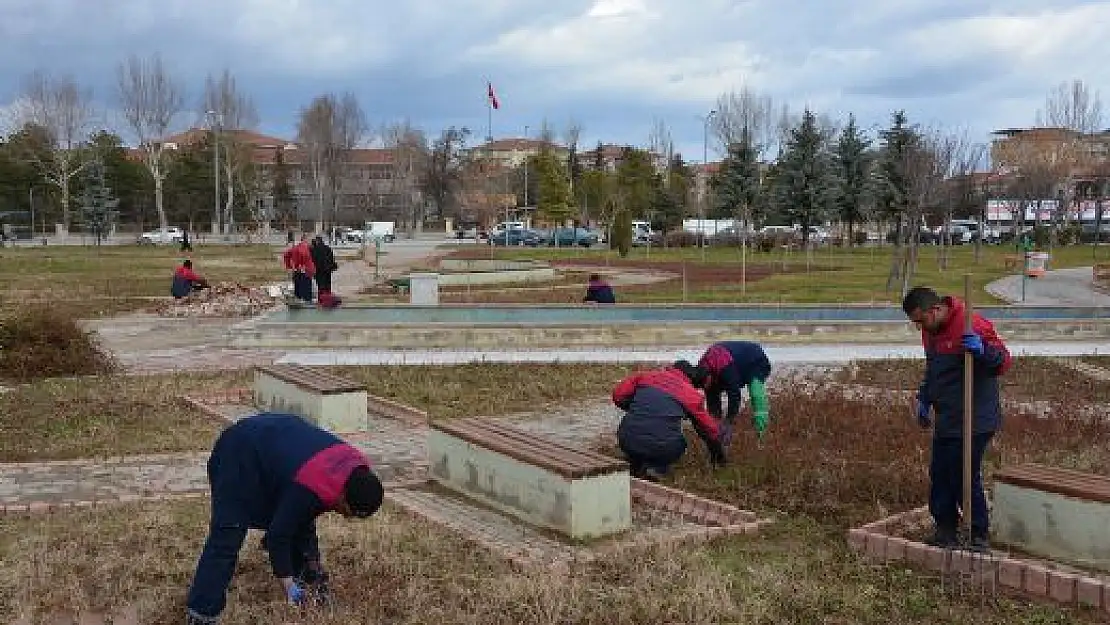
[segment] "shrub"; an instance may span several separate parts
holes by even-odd
[[[112,373],[118,369],[118,364],[110,354],[101,348],[93,334],[81,328],[76,318],[48,307],[26,307],[0,320],[0,378],[22,382],[51,377]]]

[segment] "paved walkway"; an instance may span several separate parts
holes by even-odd
[[[159,496],[170,497],[207,492],[206,464],[208,451],[119,458],[110,460],[81,460],[54,462],[0,464],[0,508],[12,511],[49,505],[69,505],[90,501],[122,501]],[[375,470],[384,481],[405,481],[419,475],[426,466],[426,428],[384,418],[373,420],[373,430],[346,438],[364,451],[374,464]],[[592,400],[570,409],[540,412],[506,417],[523,429],[574,445],[590,446],[603,434],[615,430],[620,414],[605,400]],[[254,412],[248,406],[241,413]]]
[[[1058,306],[1110,306],[1110,295],[1106,295],[1094,290],[1092,286],[1092,267],[1081,267],[1049,271],[1041,278],[1025,278],[1021,275],[1013,275],[994,281],[986,286],[986,290],[994,296],[1016,305],[1037,306],[1053,305]]]
[[[649,349],[592,349],[481,350],[471,349],[449,350],[299,350],[286,352],[275,362],[306,365],[431,365],[435,364],[557,362],[572,363],[671,362],[680,358],[695,361],[700,358],[704,345]],[[843,344],[802,346],[769,344],[764,346],[773,363],[794,365],[806,363],[827,364],[842,364],[854,360],[879,360],[893,358],[923,358],[922,349],[918,345],[895,344],[881,345]],[[1090,341],[1086,342],[1046,342],[1012,343],[1008,345],[1013,355],[1062,357],[1110,353],[1110,341]]]

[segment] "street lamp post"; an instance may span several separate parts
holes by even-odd
[[[704,261],[706,255],[704,238],[705,220],[705,206],[708,195],[708,127],[710,119],[716,114],[716,110],[711,110],[703,119],[703,156],[701,197],[699,203],[699,227],[698,231],[699,247],[701,247],[702,260]]]
[[[207,113],[210,119],[210,124],[213,142],[214,158],[214,212],[213,216],[219,223],[223,224],[223,219],[221,218],[220,195],[220,169],[218,129],[219,125],[219,114],[213,110],[209,110]]]
[[[528,150],[526,150],[524,160],[524,208],[527,208],[529,200],[528,194],[529,192],[528,183],[529,179],[528,166],[528,162],[529,158],[528,154]],[[525,139],[529,139],[529,126],[525,124]]]

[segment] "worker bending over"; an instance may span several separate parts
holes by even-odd
[[[761,439],[767,428],[769,420],[769,402],[766,390],[766,382],[771,372],[771,364],[763,348],[756,343],[744,341],[726,341],[712,344],[699,360],[698,366],[706,370],[708,375],[705,385],[706,401],[709,413],[724,422],[724,444],[727,449],[734,424],[742,403],[742,389],[747,386],[751,400],[753,425]],[[722,408],[722,394],[727,395],[727,408]]]
[[[296,415],[264,413],[241,419],[223,431],[214,444],[207,467],[212,509],[209,531],[187,599],[188,625],[214,625],[225,606],[227,589],[233,576],[239,551],[249,529],[265,529],[264,546],[268,550],[271,567],[289,602],[303,605],[310,592],[327,597],[327,575],[322,566],[315,521],[323,512],[334,511],[345,517],[368,518],[378,510],[383,500],[383,485],[370,469],[369,460],[357,449]]]
[[[726,460],[717,421],[706,412],[698,387],[704,383],[705,371],[681,360],[666,368],[634,373],[618,383],[612,393],[612,402],[626,412],[618,428],[618,444],[630,463],[631,476],[654,481],[668,472],[671,465],[679,460],[686,451],[687,442],[682,430],[682,420],[689,419],[698,435],[704,441],[713,464],[724,464]]]

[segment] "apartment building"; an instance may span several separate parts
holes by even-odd
[[[378,148],[357,148],[349,152],[346,166],[340,180],[338,204],[334,220],[341,224],[355,225],[367,221],[408,221],[413,217],[414,207],[420,207],[424,201],[419,182],[419,170],[410,175],[403,168],[395,166],[393,150]],[[223,130],[223,142],[243,147],[249,152],[252,165],[260,169],[261,192],[257,198],[262,215],[275,216],[273,189],[274,174],[279,162],[288,168],[289,181],[297,218],[302,221],[312,222],[321,220],[320,205],[310,167],[310,158],[306,150],[293,141],[245,130]],[[174,150],[207,142],[209,129],[195,128],[166,138],[165,147]],[[325,211],[325,218],[332,219],[331,211]]]

